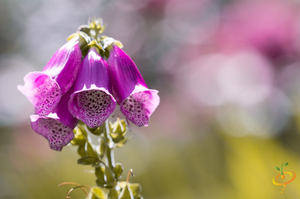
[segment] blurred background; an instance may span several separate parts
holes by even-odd
[[[119,40],[124,44],[124,51],[132,57],[150,88],[157,89],[161,98],[161,104],[151,118],[149,126],[145,128],[139,128],[132,125],[133,136],[124,147],[115,151],[116,161],[122,163],[127,171],[132,168],[136,176],[129,181],[141,183],[143,189],[142,194],[145,199],[196,199],[201,198],[216,199],[222,198],[253,199],[300,198],[300,176],[288,185],[281,195],[282,187],[273,185],[272,179],[280,173],[274,168],[284,162],[290,163],[283,171],[293,171],[299,176],[300,170],[300,0],[84,0],[22,0],[0,0],[0,195],[0,199],[43,199],[64,198],[72,186],[58,187],[60,183],[70,181],[92,186],[96,184],[94,175],[86,171],[92,169],[88,166],[77,165],[76,147],[65,147],[61,153],[50,150],[45,139],[31,130],[29,117],[33,112],[33,106],[17,89],[17,84],[23,84],[23,77],[28,72],[42,69],[52,56],[66,41],[67,36],[76,31],[78,26],[85,24],[90,16],[102,17],[107,26],[104,34]],[[76,190],[71,194],[71,198],[80,199],[86,197],[80,190]],[[123,179],[127,178],[124,172]]]

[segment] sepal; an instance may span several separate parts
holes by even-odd
[[[122,189],[121,195],[123,191],[124,192],[129,192],[132,193],[133,198],[135,199],[139,199],[144,198],[141,195],[142,188],[140,184],[136,183],[122,182],[120,182],[119,185]],[[125,191],[125,190],[127,186],[127,190]]]
[[[114,143],[118,144],[119,143],[125,139],[125,135],[127,134],[126,124],[125,120],[121,120],[119,119],[114,123],[109,123],[110,131],[110,135]]]
[[[72,141],[70,143],[71,145],[75,145],[84,146],[86,142],[87,133],[86,132],[81,126],[77,125],[73,131],[74,135],[74,137]]]
[[[106,199],[107,197],[107,193],[100,187],[92,187],[87,198],[85,199]]]

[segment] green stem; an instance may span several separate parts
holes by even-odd
[[[281,170],[279,171],[281,171],[281,175],[283,175],[283,167],[284,161],[281,166]]]
[[[109,134],[110,132],[109,124],[107,120],[105,123],[105,128],[106,126],[105,130],[104,135],[107,140],[106,146],[107,146],[106,148],[106,152],[107,164],[109,168],[113,170],[115,166],[114,154],[113,147],[113,143],[112,139]]]

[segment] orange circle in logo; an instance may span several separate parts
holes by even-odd
[[[282,175],[280,174],[279,174],[275,177],[273,179],[273,184],[278,185],[278,186],[285,185],[290,183],[294,180],[296,176],[295,172],[291,171],[292,172],[284,172],[282,173],[289,174],[291,178],[289,181],[281,183],[278,182],[278,178]],[[276,182],[275,180],[276,178]]]

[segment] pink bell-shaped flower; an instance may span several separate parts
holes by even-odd
[[[75,92],[71,96],[69,103],[69,109],[72,114],[76,117],[82,121],[88,126],[92,128],[101,126],[114,110],[116,106],[116,102],[114,98],[111,94],[111,85],[107,63],[99,54],[96,47],[92,47],[89,51],[87,55],[83,60],[80,67],[77,78],[75,82]]]
[[[70,96],[74,91],[72,87],[68,92],[61,97],[61,99],[49,115],[45,116],[33,115],[31,117],[31,126],[34,131],[47,139],[49,143],[50,148],[57,151],[61,151],[64,146],[65,146],[73,139],[74,135],[73,130],[78,123],[78,119],[71,114],[68,109],[68,103]]]
[[[18,88],[29,100],[34,106],[37,114],[43,116],[47,116],[52,110],[60,100],[61,96],[65,94],[71,87],[75,81],[80,64],[82,55],[80,48],[80,36],[76,36],[71,40],[61,47],[54,55],[41,72],[31,72],[27,74],[24,78],[25,84],[24,86],[18,86]]]
[[[113,95],[120,106],[121,111],[130,121],[138,126],[148,126],[150,116],[154,111],[159,104],[160,99],[159,98],[157,90],[148,89],[148,88],[144,80],[135,64],[129,56],[114,43],[110,52],[110,55],[107,61],[108,62],[112,85],[113,91]]]

